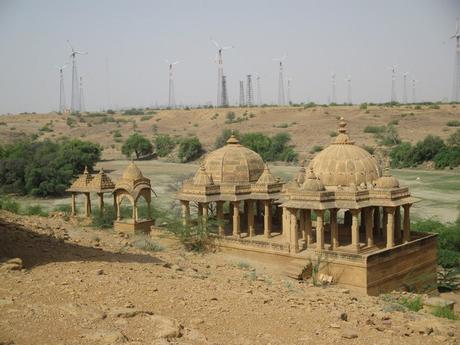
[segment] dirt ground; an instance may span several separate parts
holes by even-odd
[[[149,118],[138,116],[114,115],[115,120],[126,121],[121,123],[112,122],[100,123],[101,118],[85,116],[84,123],[73,117],[77,121],[71,128],[67,123],[69,116],[50,114],[0,115],[0,143],[8,142],[25,134],[38,134],[40,129],[48,123],[51,130],[42,132],[41,138],[75,137],[99,143],[104,147],[103,159],[121,159],[121,143],[134,131],[140,132],[148,138],[152,138],[155,131],[176,136],[197,135],[207,151],[212,149],[216,138],[224,128],[238,130],[242,132],[261,132],[272,135],[281,132],[290,132],[295,150],[302,156],[312,156],[309,152],[313,146],[326,146],[331,140],[331,132],[337,131],[338,119],[342,115],[347,121],[351,137],[360,145],[376,145],[373,134],[363,132],[364,128],[369,125],[376,126],[386,125],[391,121],[398,121],[396,126],[402,139],[412,142],[422,139],[428,134],[437,135],[445,139],[458,128],[448,127],[446,122],[459,119],[460,109],[455,105],[441,105],[439,109],[430,109],[427,105],[416,111],[413,106],[384,107],[378,106],[369,106],[367,111],[355,106],[318,107],[313,108],[291,107],[243,108],[176,110],[160,110]],[[226,114],[232,110],[240,118],[246,111],[248,120],[230,124],[226,124]],[[115,141],[113,136],[114,130],[119,130],[122,136],[119,143]]]
[[[135,237],[123,237],[108,231],[95,230],[75,221],[66,221],[60,217],[50,218],[16,216],[0,210],[0,258],[22,258],[22,268],[11,264],[0,264],[0,344],[30,345],[101,344],[265,344],[458,344],[460,333],[460,322],[437,318],[424,312],[410,312],[391,301],[393,296],[367,297],[335,286],[322,288],[287,278],[281,267],[236,252],[229,253],[217,251],[205,254],[187,253],[174,239],[156,231],[151,238],[162,247],[162,251],[148,252],[134,247]]]

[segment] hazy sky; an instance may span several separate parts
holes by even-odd
[[[417,99],[435,101],[451,98],[455,50],[455,41],[448,38],[455,32],[455,20],[460,14],[460,0],[403,0],[269,1],[192,1],[40,1],[0,0],[0,113],[29,111],[44,112],[58,109],[59,75],[56,66],[68,61],[70,52],[66,39],[70,40],[77,49],[89,52],[87,56],[78,56],[78,70],[84,81],[85,104],[88,110],[98,110],[109,107],[145,106],[168,103],[168,67],[163,59],[181,60],[175,71],[176,102],[186,104],[216,103],[217,66],[215,62],[216,50],[210,40],[210,36],[223,45],[234,45],[235,49],[224,52],[224,72],[227,76],[230,102],[238,101],[238,81],[248,74],[260,73],[263,102],[276,102],[278,91],[278,65],[272,58],[288,54],[285,64],[285,79],[292,78],[291,98],[295,102],[306,101],[327,102],[331,94],[330,72],[337,73],[337,102],[346,102],[346,75],[351,74],[353,99],[355,103],[366,101],[382,102],[390,99],[391,73],[387,67],[397,63],[400,73],[407,71],[418,80]],[[67,106],[71,103],[71,68],[66,68],[65,75]],[[397,80],[398,100],[402,99],[402,78],[400,74]]]

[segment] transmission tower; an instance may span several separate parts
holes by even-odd
[[[218,51],[217,55],[218,65],[217,96],[217,101],[216,105],[219,107],[225,105],[223,101],[223,91],[222,87],[223,83],[223,56],[222,51],[230,49],[234,47],[232,46],[222,47],[215,41],[211,39],[212,43],[217,47]]]
[[[459,21],[457,17],[456,26],[456,30],[455,34],[450,38],[452,39],[456,38],[456,49],[455,64],[454,69],[453,88],[452,101],[459,102],[460,100],[460,42]]]
[[[392,73],[391,80],[391,95],[390,100],[392,103],[397,101],[395,86],[396,73],[397,65],[393,65],[392,67],[389,67],[389,71],[390,69]]]
[[[253,94],[252,75],[248,74],[250,75],[247,75],[246,89],[246,100],[247,106],[251,107],[252,106],[254,105]]]
[[[239,83],[239,106],[241,107],[245,106],[244,86],[244,82],[241,80]]]
[[[406,71],[403,75],[403,103],[406,104],[408,103],[407,94],[407,77],[409,73],[407,72]]]
[[[174,82],[173,73],[173,66],[179,63],[179,61],[173,62],[171,63],[167,60],[165,60],[169,67],[169,88],[168,103],[168,107],[172,109],[174,109],[176,105],[175,102]]]
[[[337,103],[336,94],[336,74],[334,73],[332,73],[331,76],[332,90],[331,103]]]
[[[77,112],[81,110],[80,108],[81,100],[80,102],[79,87],[79,83],[77,71],[77,67],[76,56],[79,55],[87,54],[86,52],[82,52],[74,50],[73,46],[70,43],[70,41],[67,41],[72,51],[71,55],[70,53],[70,57],[72,60],[72,84],[71,107],[71,111],[73,112]]]
[[[260,75],[257,75],[256,80],[257,78],[257,105],[260,106],[262,105],[261,92]]]
[[[65,102],[65,95],[64,82],[63,69],[68,65],[66,64],[62,65],[64,66],[58,67],[60,76],[60,84],[59,103],[59,111],[60,113],[64,113],[66,107]]]
[[[414,105],[417,101],[416,100],[416,82],[418,82],[414,79],[413,78],[411,82],[412,84],[412,102]]]
[[[85,110],[84,96],[83,89],[83,81],[82,77],[80,77],[79,90],[79,110],[80,112],[84,112]]]
[[[222,95],[222,106],[227,107],[228,105],[227,85],[226,76],[224,75],[222,75],[222,83],[221,88],[222,92],[221,97]]]
[[[346,80],[347,82],[347,101],[349,105],[352,105],[352,86],[351,81],[352,83],[351,76],[349,75]]]
[[[279,62],[279,76],[278,95],[278,105],[285,105],[285,100],[284,85],[283,66],[283,62],[287,57],[286,55],[282,56],[284,57],[272,59]]]

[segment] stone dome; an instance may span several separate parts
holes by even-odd
[[[123,180],[134,181],[145,178],[140,170],[134,163],[135,162],[131,162],[126,168],[123,173],[122,178]]]
[[[387,160],[385,170],[382,177],[381,177],[375,181],[374,186],[375,188],[380,189],[389,189],[398,188],[400,187],[399,182],[396,178],[392,176],[390,169],[390,164],[389,160]]]
[[[339,126],[339,134],[332,143],[332,144],[323,150],[310,162],[309,167],[312,168],[325,186],[348,186],[366,184],[371,184],[381,176],[378,163],[374,157],[361,147],[354,145],[347,134],[346,123],[342,117]]]
[[[256,183],[263,172],[265,164],[259,154],[241,145],[236,137],[233,135],[227,140],[227,145],[212,152],[206,156],[204,163],[205,169],[207,173],[212,179],[215,184],[230,183],[235,184]]]
[[[310,167],[310,168],[303,183],[300,187],[301,190],[310,191],[323,191],[326,189],[321,181],[315,174],[312,167]]]

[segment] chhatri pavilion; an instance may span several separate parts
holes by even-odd
[[[217,226],[215,233],[216,243],[223,247],[259,252],[275,255],[288,266],[297,265],[300,271],[308,262],[319,258],[321,272],[332,277],[338,284],[373,295],[403,287],[407,289],[433,289],[436,282],[436,235],[417,232],[410,228],[410,208],[417,200],[391,173],[388,159],[383,170],[375,158],[365,150],[355,144],[347,132],[346,123],[342,118],[339,125],[339,134],[330,145],[316,155],[306,168],[301,166],[295,180],[285,183],[275,177],[257,153],[241,145],[235,137],[231,136],[226,145],[212,152],[205,157],[194,177],[184,182],[176,197],[181,203],[184,224],[191,221],[190,202],[197,206],[197,214],[207,227],[210,210],[216,210]]]

